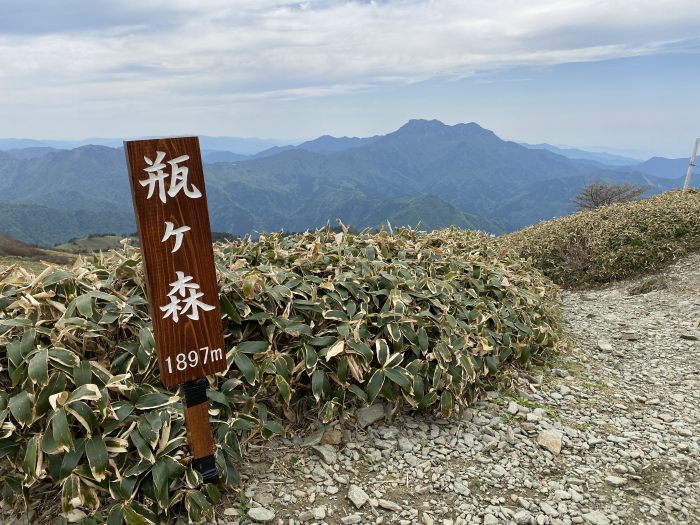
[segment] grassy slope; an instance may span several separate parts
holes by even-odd
[[[55,249],[62,251],[74,253],[90,253],[121,248],[121,241],[126,237],[118,235],[105,235],[101,236],[92,236],[84,238],[74,239],[68,242],[57,245]],[[135,244],[135,239],[132,237],[132,244]]]
[[[503,237],[501,242],[513,248],[524,258],[532,258],[535,265],[556,282],[565,286],[579,286],[589,284],[604,283],[659,269],[686,253],[700,249],[700,191],[691,190],[687,192],[671,191],[645,199],[603,207],[592,211],[583,211],[561,218],[540,223]]]
[[[46,263],[63,264],[73,263],[75,255],[59,249],[45,249],[18,241],[7,235],[0,235],[0,270],[14,264],[17,264],[32,272],[42,271],[46,267]]]

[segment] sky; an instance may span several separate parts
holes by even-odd
[[[66,139],[194,134],[216,136],[277,138],[296,142],[324,135],[369,136],[393,131],[412,118],[440,119],[447,124],[475,121],[505,139],[604,150],[642,158],[654,155],[687,157],[700,130],[700,14],[696,1],[676,0],[526,0],[405,0],[280,2],[272,0],[42,0],[0,0],[0,138]]]

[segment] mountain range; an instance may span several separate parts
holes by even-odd
[[[519,143],[530,149],[545,149],[571,159],[592,161],[609,166],[627,166],[639,164],[641,160],[605,152],[593,151],[588,151],[576,148],[554,146],[550,144],[544,143],[537,144]]]
[[[585,184],[595,181],[613,182],[649,186],[649,195],[681,186],[685,170],[677,171],[687,159],[658,159],[626,166],[604,164],[604,159],[568,158],[544,147],[526,146],[500,139],[496,134],[473,123],[449,126],[435,120],[413,120],[390,134],[365,138],[324,136],[295,146],[278,146],[246,154],[225,149],[202,149],[212,230],[241,235],[274,230],[299,231],[334,222],[337,218],[356,228],[377,227],[388,222],[392,225],[417,225],[426,230],[452,225],[481,229],[498,235],[542,220],[569,213],[575,208],[571,200]],[[130,234],[135,228],[123,149],[101,145],[86,145],[71,149],[56,149],[46,144],[17,147],[16,142],[0,154],[0,231],[26,242],[48,245],[95,233]]]
[[[245,156],[254,154],[276,146],[286,146],[288,142],[282,140],[272,139],[226,137],[200,136],[200,147],[205,151],[235,151]],[[40,140],[32,139],[0,138],[0,151],[48,148],[57,150],[64,149],[74,149],[78,147],[89,145],[100,145],[110,147],[122,147],[122,139],[108,138],[95,138],[80,140]],[[138,137],[142,138],[155,138],[153,137]]]

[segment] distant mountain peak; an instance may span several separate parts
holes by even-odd
[[[448,125],[439,120],[435,119],[430,120],[424,119],[411,119],[397,130],[393,133],[399,134],[408,132],[413,133],[423,133],[427,134],[432,133],[465,133],[476,135],[484,135],[495,136],[494,132],[485,128],[474,122],[456,124],[454,125]]]
[[[476,142],[494,144],[504,142],[492,131],[484,128],[473,122],[462,124],[448,125],[438,120],[412,119],[397,130],[384,136],[384,140],[397,141],[401,143],[410,142],[420,143],[426,145],[430,143],[439,144],[452,144],[464,142]]]
[[[75,152],[76,154],[93,153],[97,153],[112,152],[115,150],[120,150],[120,147],[112,147],[103,145],[93,144],[82,145],[71,150],[62,150],[69,152]]]
[[[432,130],[449,127],[442,122],[436,119],[426,120],[428,119],[411,119],[398,130],[396,131],[407,130]]]

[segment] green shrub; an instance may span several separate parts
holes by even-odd
[[[571,287],[594,283],[604,283],[659,269],[686,253],[700,249],[700,191],[691,190],[684,192],[672,191],[641,200],[611,205],[544,222],[503,237],[500,241],[527,259],[558,284]]]
[[[311,407],[327,422],[351,402],[370,403],[379,398],[416,409],[438,410],[445,415],[466,404],[505,363],[547,353],[557,341],[556,317],[552,305],[554,287],[526,263],[502,250],[484,234],[454,230],[421,234],[411,229],[390,233],[348,235],[327,230],[292,236],[268,235],[255,242],[239,241],[215,246],[229,370],[210,379],[210,412],[217,446],[216,459],[225,485],[237,485],[242,444],[256,434],[269,435],[283,431],[280,421]],[[35,278],[20,269],[0,275],[0,414],[0,483],[7,501],[45,482],[59,492],[63,513],[94,513],[113,522],[150,523],[184,512],[195,522],[211,516],[219,492],[212,486],[200,489],[200,477],[189,465],[180,398],[160,386],[138,250],[130,248],[87,261],[79,260],[70,271],[51,268]]]

